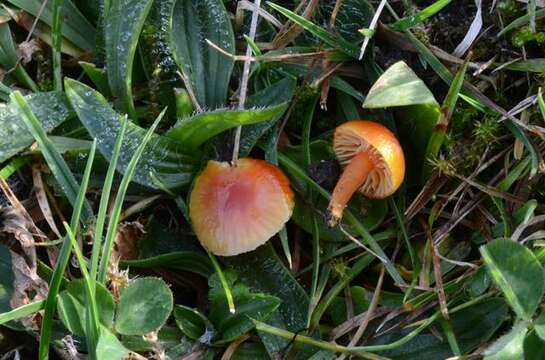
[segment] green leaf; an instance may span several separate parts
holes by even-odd
[[[126,359],[130,352],[117,338],[117,337],[108,330],[104,328],[101,328],[100,334],[97,345],[96,351],[96,355],[97,359],[122,360]]]
[[[213,272],[210,262],[207,256],[195,251],[177,251],[135,260],[124,260],[120,261],[120,265],[124,267],[135,268],[149,268],[164,267],[184,271],[192,272],[207,277]]]
[[[253,94],[248,98],[246,103],[247,107],[263,107],[277,105],[288,102],[292,99],[297,83],[294,79],[287,77]],[[268,121],[242,127],[240,147],[240,152],[241,156],[247,156],[257,142],[268,130],[274,126],[281,117],[282,113]]]
[[[504,301],[499,298],[492,298],[451,314],[450,322],[462,354],[467,354],[489,340],[503,323],[507,319],[508,309]],[[389,351],[380,352],[379,354],[388,358],[400,360],[445,359],[453,356],[452,351],[446,338],[442,333],[439,337],[435,332],[424,331],[406,344]],[[411,332],[414,328],[410,327],[399,331],[381,336],[371,342],[370,345],[387,344],[394,342]],[[434,324],[439,325],[436,321]]]
[[[358,59],[360,49],[354,44],[335,34],[331,33],[326,30],[303,17],[281,6],[271,2],[267,2],[267,4],[290,20],[307,30],[331,47],[342,50],[346,54]]]
[[[137,279],[131,282],[129,286],[122,291],[117,309],[115,325],[117,332],[124,335],[143,335],[157,330],[165,323],[171,312],[173,307],[173,296],[171,291],[165,282],[158,278],[145,277]]]
[[[232,314],[229,310],[228,301],[222,284],[217,273],[210,277],[209,282],[210,290],[209,294],[210,304],[210,311],[209,318],[219,333],[213,344],[221,344],[230,342],[254,328],[254,324],[251,319],[265,320],[277,309],[280,304],[280,298],[265,294],[250,293],[246,285],[236,281],[236,274],[232,272],[225,272],[225,276],[233,295],[236,306],[236,312]]]
[[[542,340],[535,331],[528,331],[524,340],[523,346],[524,358],[526,360],[541,360],[543,357],[543,350],[545,347],[545,341]]]
[[[114,96],[120,98],[122,110],[129,114],[132,119],[137,120],[136,112],[133,101],[132,88],[132,81],[133,63],[138,41],[145,19],[151,8],[153,0],[119,0],[112,1],[105,19],[105,42],[107,70],[110,88]]]
[[[228,93],[228,88],[234,63],[232,59],[226,57],[208,45],[204,40],[207,39],[231,54],[236,53],[233,29],[229,17],[222,0],[176,0],[170,18],[169,41],[175,60],[184,76],[193,90],[200,107],[208,109],[215,109],[226,105]]]
[[[62,35],[79,48],[87,52],[93,52],[95,47],[95,29],[72,2],[71,0],[64,0],[63,9],[63,18]],[[39,15],[42,3],[42,0],[6,0],[10,3],[26,11],[35,17]],[[48,1],[40,17],[47,25],[52,26],[53,22],[53,1]]]
[[[420,11],[416,15],[412,15],[396,21],[396,22],[389,26],[393,31],[403,31],[409,29],[414,26],[424,21],[435,14],[440,11],[453,0],[437,0],[432,4]]]
[[[278,105],[263,108],[244,110],[219,109],[214,111],[197,114],[190,117],[179,120],[176,124],[166,135],[171,138],[190,148],[197,148],[211,138],[227,130],[239,126],[259,123],[269,121],[282,115],[289,105],[286,102]]]
[[[21,64],[18,63],[18,57],[15,44],[11,34],[9,23],[5,22],[6,23],[0,23],[0,65],[6,70],[13,69],[13,72],[18,81],[24,84],[32,90],[36,92],[38,91],[38,87],[32,78],[28,74]],[[2,14],[2,10],[0,7],[0,14]],[[3,89],[10,91],[9,89]]]
[[[545,71],[545,58],[533,58],[535,59],[530,59],[513,63],[506,66],[503,68],[506,69],[515,71],[530,72],[541,73]]]
[[[494,281],[503,292],[508,302],[519,317],[526,320],[531,319],[543,295],[545,288],[545,274],[538,260],[532,252],[524,246],[518,243],[508,239],[497,239],[480,248],[481,254]]]
[[[369,109],[395,107],[422,104],[439,106],[431,92],[421,79],[409,68],[405,62],[399,61],[388,68],[379,78],[371,88],[362,106]]]
[[[535,321],[534,326],[534,328],[536,332],[541,339],[545,340],[545,312],[542,312],[539,316]]]
[[[101,93],[108,98],[112,96],[108,81],[108,76],[106,70],[99,68],[97,68],[95,64],[81,61],[80,60],[79,65],[81,66],[85,73],[91,80],[99,91]]]
[[[524,358],[523,351],[523,345],[526,333],[527,333],[527,323],[523,322],[519,322],[513,326],[513,328],[506,334],[499,338],[489,347],[483,353],[485,360],[518,360]]]
[[[447,129],[452,115],[456,106],[458,98],[464,82],[465,76],[469,62],[467,58],[463,65],[459,69],[454,79],[451,84],[448,92],[442,105],[438,122],[434,127],[433,132],[429,139],[424,160],[436,159],[446,136]],[[424,167],[423,179],[427,179],[432,172],[432,168],[427,160]]]
[[[70,332],[78,336],[85,336],[85,328],[87,312],[85,308],[85,284],[83,279],[77,279],[69,283],[66,289],[59,294],[57,305],[57,311],[62,322]],[[113,320],[115,307],[113,298],[109,291],[101,284],[97,283],[96,292],[96,299],[97,305],[100,310],[99,316],[101,324],[107,328],[111,327]]]
[[[0,243],[0,313],[4,313],[12,310],[10,302],[14,290],[13,285],[14,280],[13,276],[10,250],[4,245]]]
[[[7,104],[0,104],[0,163],[17,154],[32,144],[34,138],[26,126],[15,104],[11,102]],[[47,92],[27,95],[25,99],[31,109],[38,119],[44,131],[49,132],[69,118],[75,116],[64,94],[57,92]]]
[[[9,97],[18,109],[25,124],[37,142],[47,163],[49,168],[55,177],[66,197],[74,207],[79,190],[79,186],[65,161],[53,145],[46,133],[40,122],[24,98],[19,91],[15,91]],[[89,203],[85,200],[84,204],[82,220],[86,220],[92,218],[93,214],[92,209]]]
[[[497,35],[497,37],[499,37],[505,34],[510,31],[523,26],[529,23],[531,18],[530,14],[526,14],[516,19],[502,29]],[[540,9],[535,12],[535,19],[537,20],[542,18],[545,17],[545,9]]]
[[[140,160],[133,180],[138,183],[156,189],[163,188],[156,183],[158,178],[167,189],[178,188],[189,183],[196,169],[199,153],[194,151],[191,152],[167,137],[154,134],[151,139],[149,145]],[[69,100],[81,121],[91,136],[98,139],[98,149],[105,158],[111,159],[113,148],[117,134],[121,126],[121,116],[113,110],[103,96],[88,86],[71,79],[65,79],[66,92]],[[118,171],[124,174],[133,154],[145,135],[146,130],[132,123],[129,123],[117,166]]]
[[[195,309],[182,305],[175,305],[174,310],[174,315],[177,324],[181,331],[189,338],[194,340],[198,340],[202,338],[207,332],[213,332],[213,328],[209,320],[199,311]]]
[[[269,318],[268,323],[273,323],[285,329],[296,331],[306,328],[309,300],[305,291],[286,268],[269,243],[252,252],[232,257],[226,258],[222,260],[237,272],[239,278],[252,292],[269,294],[280,299],[281,303],[275,313]],[[269,353],[276,353],[284,348],[288,342],[266,334],[260,334]]]

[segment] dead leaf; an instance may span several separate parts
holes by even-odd
[[[28,264],[24,257],[15,252],[10,251],[12,262],[12,269],[14,277],[14,291],[10,303],[11,307],[14,309],[32,302],[45,299],[47,297],[48,289],[48,284],[38,276],[36,267]],[[38,320],[41,315],[38,313],[25,318],[21,318],[20,321],[25,327],[35,330],[39,330],[39,322]]]
[[[31,40],[20,43],[17,49],[17,55],[23,64],[28,64],[32,59],[32,55],[36,52],[41,50],[39,43],[36,39],[31,39]]]
[[[117,233],[115,239],[115,244],[113,257],[119,260],[129,260],[137,258],[138,254],[137,242],[141,235],[145,232],[144,227],[141,222],[135,221],[133,222],[128,222],[120,223],[118,227]]]
[[[34,165],[32,168],[33,179],[35,195],[43,215],[50,228],[59,239],[63,237],[62,236],[56,225],[53,214],[50,207],[46,192],[45,185],[42,178],[42,170],[40,165]]]

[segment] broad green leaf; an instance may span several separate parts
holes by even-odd
[[[205,335],[206,332],[213,332],[212,326],[208,319],[199,311],[195,309],[182,305],[175,305],[174,310],[174,316],[176,320],[176,323],[182,332],[188,337],[194,340],[198,340]]]
[[[541,360],[543,357],[543,350],[545,347],[545,341],[539,337],[535,330],[533,331],[528,331],[524,340],[523,346],[524,358],[526,360]]]
[[[107,329],[101,328],[100,334],[97,345],[96,352],[97,359],[120,360],[126,359],[130,352],[117,338],[114,334],[113,334]]]
[[[263,107],[277,105],[285,102],[289,102],[292,99],[297,83],[294,79],[287,77],[253,94],[248,98],[246,103],[247,107]],[[241,156],[247,156],[257,142],[269,129],[273,127],[282,116],[282,113],[268,121],[242,127],[242,130],[240,146],[240,152]]]
[[[535,321],[534,326],[534,328],[536,332],[541,339],[545,340],[545,312],[542,312],[539,316]]]
[[[145,228],[145,232],[138,242],[138,259],[130,260],[121,260],[119,265],[131,268],[147,268],[164,267],[182,271],[192,272],[207,277],[213,273],[213,268],[209,258],[203,251],[194,235],[179,229],[172,229],[164,225],[158,216],[153,216],[148,222]]]
[[[82,278],[70,282],[65,290],[59,294],[57,305],[57,311],[61,320],[68,330],[72,333],[79,336],[85,336],[85,332],[86,316],[87,312],[85,308],[85,284]],[[96,295],[96,299],[97,305],[100,310],[99,314],[101,323],[107,328],[111,327],[113,320],[115,307],[113,298],[109,291],[101,284],[97,282]]]
[[[409,68],[405,62],[399,61],[391,66],[382,74],[369,91],[363,105],[364,108],[374,109],[375,108],[387,108],[421,104],[439,106],[431,92],[421,79]]]
[[[16,107],[28,130],[37,142],[49,168],[60,186],[62,191],[73,207],[76,203],[77,197],[79,190],[79,185],[64,159],[54,146],[48,137],[44,129],[28,103],[19,91],[15,91],[10,95],[10,99]],[[91,218],[93,214],[90,204],[86,201],[84,201],[82,220],[87,220]]]
[[[79,65],[81,66],[85,73],[91,80],[97,88],[104,96],[109,97],[111,96],[111,93],[108,81],[108,76],[106,70],[99,68],[97,68],[95,64],[81,61],[80,60]]]
[[[79,48],[87,52],[93,52],[95,45],[95,29],[81,13],[71,0],[63,0],[63,18],[62,35]],[[24,10],[34,16],[38,16],[43,0],[6,0],[10,3]],[[49,0],[45,6],[44,10],[41,14],[40,19],[50,26],[52,26],[53,20],[53,15],[52,11],[53,5],[53,1]]]
[[[173,296],[171,290],[163,280],[156,278],[147,277],[137,279],[131,282],[129,286],[122,291],[116,313],[115,328],[120,334],[127,335],[143,335],[157,330],[165,323],[171,312],[173,307]]]
[[[9,23],[5,22],[6,23],[0,23],[0,65],[6,70],[12,70],[17,80],[28,87],[33,91],[37,92],[38,88],[34,80],[30,77],[21,64],[18,63],[18,57],[15,44],[11,34]],[[5,91],[9,94],[10,90],[9,88],[2,90]],[[2,10],[0,7],[0,15],[2,14]]]
[[[486,342],[492,337],[507,318],[508,309],[504,301],[498,298],[491,298],[450,315],[450,322],[462,354],[467,354]],[[378,353],[379,355],[398,360],[446,359],[453,356],[452,351],[443,332],[439,338],[435,332],[424,331],[406,344],[391,350]],[[410,327],[405,329],[381,336],[371,341],[370,345],[387,344],[391,343],[406,335],[415,328]]]
[[[17,109],[16,105],[10,102],[6,104],[0,104],[0,163],[1,163],[20,152],[33,143],[34,138],[26,126]],[[47,92],[45,93],[38,93],[25,96],[26,101],[40,122],[43,129],[47,132],[51,131],[60,124],[69,118],[75,115],[63,93],[57,92]]]
[[[510,331],[499,338],[483,352],[484,360],[519,360],[524,358],[523,351],[523,345],[526,334],[528,330],[527,327],[527,323],[523,322],[519,322],[513,326],[513,327]]]
[[[236,274],[232,272],[225,272],[225,276],[236,303],[236,313],[230,313],[227,298],[218,274],[214,274],[209,280],[210,292],[209,290],[210,310],[209,319],[213,323],[218,334],[215,339],[214,344],[220,344],[227,343],[246,333],[254,327],[253,319],[264,321],[277,309],[280,304],[280,298],[265,294],[251,293],[248,289],[245,284],[236,281]]]
[[[233,29],[229,17],[222,0],[176,0],[172,10],[169,31],[169,41],[175,60],[184,76],[193,90],[200,106],[205,109],[215,109],[226,105],[230,80],[234,61],[221,54],[206,43],[207,39],[224,50],[232,54],[236,53]]]
[[[246,341],[239,346],[233,354],[230,360],[268,360],[271,358],[268,354],[265,347],[260,343],[250,342]]]
[[[13,310],[12,309],[10,302],[14,291],[13,286],[14,279],[13,275],[12,268],[11,256],[9,248],[4,245],[0,243],[0,313],[6,313]]]
[[[511,307],[521,319],[530,320],[532,317],[543,295],[545,288],[545,276],[544,271],[535,255],[526,247],[518,243],[508,239],[497,239],[480,248],[481,254],[493,280],[502,291]]]
[[[8,70],[15,66],[18,58],[15,45],[12,37],[9,25],[6,21],[5,23],[0,23],[0,63],[4,68]]]
[[[152,256],[147,258],[131,260],[124,260],[120,261],[120,266],[131,268],[148,268],[163,267],[183,271],[192,272],[207,277],[213,272],[209,259],[207,256],[195,251],[176,251],[160,255]]]
[[[255,251],[237,256],[223,259],[227,264],[236,271],[240,280],[249,287],[250,292],[264,293],[277,297],[282,301],[277,311],[272,314],[267,323],[274,324],[290,331],[299,331],[306,327],[309,301],[307,294],[282,263],[270,244],[266,244]],[[277,353],[286,347],[289,342],[266,334],[259,334],[270,354]]]
[[[132,88],[132,77],[134,58],[138,41],[145,19],[151,8],[153,0],[117,0],[112,1],[105,20],[105,28],[106,60],[109,85],[113,95],[119,98],[121,102],[121,109],[128,114],[132,119],[136,120],[136,112],[133,101]]]
[[[159,189],[163,186],[169,189],[175,189],[187,184],[196,170],[196,165],[198,161],[198,152],[191,152],[168,137],[157,135],[152,135],[149,145],[139,162],[133,181],[152,188]],[[103,96],[88,86],[71,79],[66,79],[65,86],[67,95],[80,120],[91,136],[98,139],[98,149],[105,158],[110,159],[117,134],[121,126],[121,115],[114,111]],[[145,134],[146,130],[130,122],[117,166],[117,169],[123,174],[132,156]],[[161,182],[162,186],[157,184],[157,180]]]
[[[197,148],[211,138],[229,129],[239,126],[252,124],[269,121],[278,117],[284,113],[288,106],[287,102],[277,105],[263,108],[244,110],[240,110],[220,109],[209,112],[200,113],[184,119],[179,120],[177,124],[165,135],[171,138],[190,148]]]
[[[254,328],[254,323],[249,319],[256,319],[262,321],[267,320],[272,313],[277,309],[280,304],[280,300],[276,297],[265,294],[252,294],[245,296],[235,297],[236,309],[236,314],[229,314],[227,306],[223,307],[222,313],[216,313],[209,315],[216,317],[215,323],[219,332],[221,333],[221,338],[216,343],[229,343],[250,330]]]

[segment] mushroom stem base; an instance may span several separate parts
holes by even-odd
[[[369,173],[374,167],[374,165],[367,151],[362,151],[352,158],[350,162],[345,168],[341,176],[334,189],[328,208],[328,224],[331,228],[335,226],[340,222],[344,210],[353,195],[364,183]]]

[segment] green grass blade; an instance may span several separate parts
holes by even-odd
[[[111,215],[105,240],[103,245],[98,274],[98,280],[101,284],[105,282],[107,275],[110,257],[113,249],[115,236],[122,207],[126,192],[134,174],[139,161],[144,151],[156,128],[166,112],[166,107],[159,115],[147,132],[130,161],[120,184]]]
[[[455,109],[460,92],[463,86],[464,81],[469,62],[469,56],[458,71],[450,86],[449,90],[441,108],[439,119],[433,130],[432,134],[429,140],[424,159],[435,159],[438,155],[445,138],[450,119]],[[430,174],[432,170],[432,166],[427,161],[424,166],[424,177],[427,178]]]
[[[528,13],[511,22],[511,23],[502,29],[497,35],[497,37],[500,37],[509,32],[515,29],[530,23],[532,16]],[[545,17],[545,9],[539,9],[541,10],[536,10],[534,15],[534,19],[537,20],[542,18]]]
[[[49,348],[53,323],[53,318],[57,303],[57,295],[61,286],[63,276],[69,261],[72,248],[72,244],[69,237],[66,236],[60,251],[50,284],[45,306],[44,316],[42,320],[39,347],[39,359],[42,360],[48,359],[49,355]],[[80,190],[78,194],[75,207],[72,215],[70,227],[76,232],[78,227],[87,189],[96,151],[96,138],[91,148],[85,169]]]
[[[545,121],[545,102],[542,95],[542,90],[541,86],[538,90],[538,97],[537,95],[539,109],[544,121]]]
[[[27,159],[22,157],[17,157],[4,166],[0,171],[0,177],[7,179],[14,173],[27,163]]]
[[[406,285],[406,283],[401,276],[391,261],[386,255],[378,243],[359,220],[353,214],[349,209],[345,209],[344,217],[358,235],[362,237],[364,241],[368,244],[371,249],[380,259],[384,264],[387,271],[397,284]],[[278,154],[279,162],[284,168],[288,169],[289,173],[303,181],[312,187],[320,195],[329,200],[331,196],[328,192],[315,182],[295,163],[286,156],[280,153]]]
[[[88,322],[86,325],[87,330],[86,339],[91,359],[97,358],[94,355],[98,341],[100,327],[99,314],[98,309],[94,295],[93,282],[90,278],[86,263],[78,244],[74,234],[69,226],[65,221],[64,225],[71,243],[82,274],[85,282],[86,302],[89,306],[87,309],[90,315],[86,318]]]
[[[452,0],[439,0],[417,13],[416,15],[403,18],[390,25],[390,28],[395,31],[401,31],[409,29],[418,24],[424,21],[434,15],[441,10],[446,6],[451,3]]]
[[[341,50],[348,55],[352,56],[353,58],[358,59],[360,50],[357,46],[341,37],[331,33],[301,16],[281,6],[271,2],[267,2],[268,5],[292,21],[322,40],[328,45]]]
[[[428,47],[421,42],[409,31],[404,32],[420,54],[432,68],[443,81],[449,85],[453,82],[453,77],[449,70],[445,67],[431,51]],[[537,172],[539,165],[539,156],[536,150],[524,132],[510,119],[506,119],[503,123],[512,132],[514,136],[522,142],[530,154],[532,163],[531,177]],[[492,109],[496,113],[500,112],[496,109]],[[478,105],[483,105],[477,99]],[[475,90],[470,87],[469,88],[474,92]]]
[[[52,59],[54,82],[54,88],[58,91],[62,91],[62,75],[61,52],[62,35],[61,31],[62,27],[62,22],[63,4],[64,0],[53,0],[53,13],[52,36],[53,49],[52,54]]]
[[[51,141],[41,126],[38,120],[22,95],[19,91],[15,91],[9,97],[18,108],[22,118],[29,130],[35,138],[48,165],[70,203],[75,207],[79,187],[73,175],[68,166]],[[89,203],[85,200],[82,215],[83,220],[88,220],[93,216],[93,212]]]
[[[215,270],[219,278],[227,300],[229,311],[233,315],[236,311],[234,300],[232,293],[223,271],[215,256],[206,249],[208,255]]]
[[[33,302],[19,307],[8,312],[0,314],[0,326],[10,321],[14,320],[31,315],[43,309],[45,305],[46,301],[44,299],[39,301]]]
[[[91,256],[90,275],[93,280],[96,280],[98,269],[98,265],[102,242],[103,233],[106,220],[108,207],[112,186],[121,149],[128,125],[129,121],[126,116],[122,122],[121,127],[116,139],[111,159],[103,185],[101,197],[95,227],[95,232]]]

